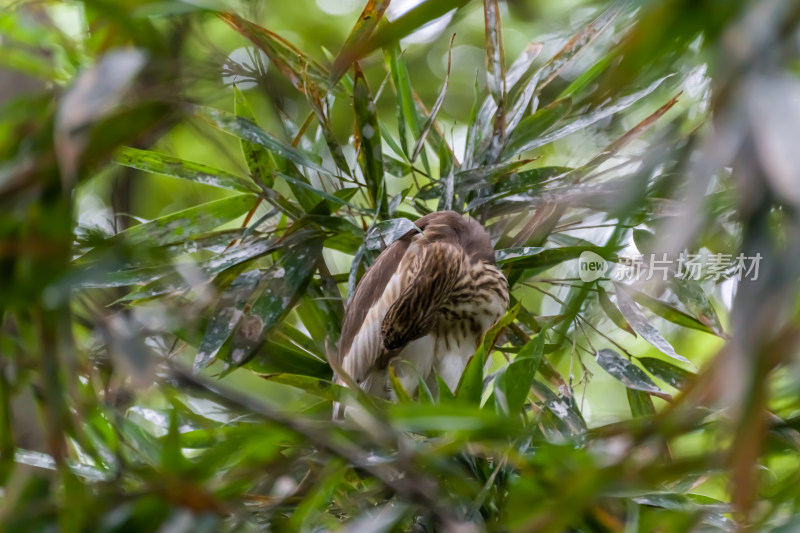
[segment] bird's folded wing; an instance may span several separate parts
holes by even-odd
[[[381,353],[380,323],[391,305],[399,296],[410,273],[408,265],[413,265],[412,259],[416,248],[412,247],[411,253],[407,255],[411,239],[409,234],[408,239],[404,238],[395,242],[384,251],[366,273],[360,282],[347,308],[339,346],[338,358],[334,363],[355,380],[360,383],[365,379]],[[405,276],[401,271],[401,262],[404,266]]]
[[[419,259],[420,265],[417,272],[388,310],[382,322],[381,333],[384,348],[390,353],[400,349],[410,342],[427,334],[435,327],[440,307],[449,297],[455,285],[466,273],[467,259],[462,248],[456,245],[445,242],[434,242],[423,246]]]

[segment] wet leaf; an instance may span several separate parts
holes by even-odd
[[[214,229],[241,216],[253,207],[258,199],[255,195],[238,195],[231,197],[214,201],[181,211],[135,226],[112,237],[113,242],[125,241],[132,244],[141,244],[148,243],[161,245],[184,241],[192,235],[198,235]]]
[[[379,250],[383,249],[410,231],[420,231],[417,227],[411,220],[404,218],[397,218],[377,223],[370,231],[366,238],[365,243],[368,250]]]
[[[613,377],[622,383],[628,388],[658,395],[666,395],[657,385],[656,386],[643,370],[614,351],[609,349],[601,349],[596,355],[596,363]]]
[[[301,296],[312,275],[316,269],[317,259],[321,250],[321,242],[315,239],[298,245],[287,252],[266,274],[250,307],[240,319],[231,341],[229,368],[241,366],[254,357],[257,349],[264,343],[265,337],[289,312]]]
[[[676,352],[672,346],[650,322],[644,314],[639,308],[633,299],[626,291],[624,287],[615,284],[617,300],[620,310],[628,322],[639,335],[656,348],[667,355],[677,360],[687,363],[691,365],[690,361]]]
[[[649,309],[657,315],[675,324],[685,327],[712,334],[715,334],[713,330],[694,317],[680,310],[669,304],[651,297],[643,292],[632,289],[628,289],[636,302]]]
[[[262,273],[256,270],[240,274],[223,293],[219,298],[214,315],[209,321],[195,357],[194,367],[196,373],[210,364],[219,350],[230,337],[243,315],[243,310],[249,299],[263,277]]]
[[[642,357],[637,359],[649,373],[673,387],[681,390],[694,375],[693,373],[677,366],[667,361],[650,357]]]
[[[252,182],[243,178],[218,169],[201,164],[183,160],[155,152],[130,148],[122,148],[116,154],[114,160],[118,164],[147,172],[165,175],[212,186],[245,193],[253,193],[259,190]]]
[[[296,164],[316,171],[321,173],[328,174],[327,170],[309,157],[306,153],[300,151],[263,130],[251,121],[217,109],[198,106],[196,110],[196,114],[216,127],[225,132],[252,143],[262,146],[271,152]]]
[[[274,179],[273,172],[275,169],[275,165],[268,151],[262,146],[241,138],[240,142],[245,159],[253,179],[270,189],[274,184]],[[234,86],[235,115],[257,125],[257,121],[254,113],[246,97],[238,88]]]
[[[679,278],[673,278],[670,283],[670,287],[677,297],[695,317],[717,335],[722,337],[726,337],[719,318],[709,298],[704,291],[700,283],[696,280]]]

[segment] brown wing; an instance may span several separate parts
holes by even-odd
[[[448,299],[455,285],[464,274],[466,257],[463,250],[459,246],[446,242],[434,242],[424,245],[420,258],[421,266],[409,284],[391,306],[382,322],[381,335],[385,348],[390,351],[401,349],[408,343],[429,333],[435,325],[441,305]]]
[[[360,281],[347,307],[343,324],[336,364],[341,367],[344,358],[350,350],[354,339],[363,324],[368,312],[379,300],[392,276],[395,272],[410,244],[414,233],[410,232],[393,243],[382,252]]]

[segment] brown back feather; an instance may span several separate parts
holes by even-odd
[[[370,308],[379,300],[392,276],[396,271],[413,238],[419,233],[415,230],[411,230],[384,250],[373,265],[368,270],[360,281],[346,310],[336,364],[341,365],[344,357],[351,348],[353,341],[364,321]],[[473,219],[466,219],[461,215],[452,211],[442,211],[428,214],[415,221],[415,225],[425,234],[426,238],[436,241],[447,241],[461,246],[467,255],[474,259],[494,264],[494,254],[488,234],[481,224]]]
[[[416,231],[412,230],[386,248],[369,268],[358,284],[346,310],[339,345],[337,362],[340,366],[344,357],[348,352],[356,335],[364,321],[369,310],[381,296],[409,246],[412,238]]]

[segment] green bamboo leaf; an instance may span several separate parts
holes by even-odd
[[[329,116],[329,112],[330,102],[315,83],[308,77],[306,71],[301,71],[305,87],[305,95],[313,110],[317,118],[318,124],[330,153],[337,167],[345,175],[350,176],[351,172],[346,158],[343,153],[342,144],[336,137],[331,127]]]
[[[509,265],[516,269],[537,269],[548,268],[572,259],[576,259],[584,252],[591,251],[609,259],[610,255],[604,248],[597,246],[579,246],[575,247],[546,248],[538,247],[519,247],[497,250],[494,255],[498,264]]]
[[[567,116],[572,107],[572,102],[570,98],[557,100],[545,107],[538,110],[533,114],[522,119],[510,133],[503,154],[504,159],[508,159],[526,150],[545,143],[539,143],[540,139],[545,138],[545,133]]]
[[[609,349],[601,349],[596,355],[596,363],[613,377],[622,383],[628,388],[652,394],[661,395],[666,395],[647,375],[643,370],[614,351]]]
[[[551,435],[559,440],[583,435],[586,431],[586,423],[571,396],[558,396],[542,383],[534,379],[531,385],[532,391],[542,403],[547,410],[543,412],[542,423],[557,431],[559,435]]]
[[[262,145],[254,143],[241,138],[240,143],[245,159],[253,179],[262,184],[268,188],[272,188],[274,184],[274,179],[273,172],[276,167],[269,153]],[[234,91],[235,115],[245,120],[257,125],[257,121],[254,113],[246,97],[238,88],[234,86]]]
[[[263,345],[266,336],[289,312],[301,296],[316,268],[318,257],[321,251],[321,243],[318,238],[300,244],[289,250],[266,274],[258,292],[250,307],[240,320],[231,340],[230,358],[228,362],[228,370],[242,365],[254,357],[259,347]]]
[[[503,184],[509,180],[513,180],[521,173],[515,174],[521,168],[535,159],[521,159],[489,165],[485,165],[471,169],[456,172],[453,177],[454,184],[462,193],[476,190],[481,187],[496,183]],[[444,179],[439,179],[422,187],[417,195],[417,199],[428,200],[440,197],[445,189]]]
[[[727,336],[722,328],[720,320],[709,298],[698,281],[687,278],[676,278],[671,279],[670,287],[677,297],[686,307],[699,321],[710,329],[717,335],[724,338]]]
[[[308,193],[312,196],[316,196],[318,200],[325,200],[335,206],[347,207],[359,212],[367,212],[363,209],[361,209],[342,198],[350,195],[343,195],[331,194],[323,190],[317,188],[302,180],[280,172],[276,172],[276,176],[281,178],[296,189],[299,189]]]
[[[413,91],[407,66],[401,55],[399,45],[391,45],[384,53],[386,62],[389,68],[393,85],[395,89],[397,104],[397,116],[399,137],[402,154],[410,161],[411,152],[409,148],[409,135],[419,139],[421,131],[420,123],[416,105],[413,95]],[[430,176],[431,172],[426,154],[422,150],[421,157],[426,174]]]
[[[335,459],[326,461],[321,473],[318,474],[315,484],[309,492],[305,494],[299,504],[294,508],[290,518],[287,523],[287,531],[314,531],[320,529],[314,526],[318,516],[325,514],[327,507],[333,499],[335,492],[345,480],[345,474],[352,468],[340,460]]]
[[[690,364],[692,364],[689,360],[677,353],[672,346],[650,322],[628,293],[625,288],[615,283],[617,300],[620,310],[634,330],[648,342],[663,353],[677,360]]]
[[[331,81],[334,85],[338,80],[347,70],[353,61],[351,52],[362,47],[368,38],[372,35],[383,15],[390,3],[390,0],[368,0],[357,21],[347,38],[337,58],[333,61],[333,65],[331,71]]]
[[[645,254],[653,253],[656,245],[656,237],[652,232],[644,229],[634,229],[632,233],[633,241],[640,253]]]
[[[490,209],[501,209],[506,201],[513,205],[512,198],[515,203],[529,205],[533,200],[541,198],[540,192],[547,182],[567,177],[572,169],[567,167],[541,167],[512,173],[505,177],[496,179],[490,193],[477,196],[468,203],[468,210],[476,209],[487,204]]]
[[[256,270],[240,274],[222,294],[219,298],[214,315],[209,321],[195,357],[194,364],[195,373],[201,370],[211,363],[219,350],[231,335],[243,316],[243,310],[249,299],[258,285],[262,278],[263,274]]]
[[[366,183],[373,209],[379,210],[383,216],[388,216],[388,201],[384,182],[383,151],[381,143],[381,138],[375,104],[363,73],[356,63],[353,97],[356,120],[356,136],[358,148],[358,160]]]
[[[455,38],[455,33],[451,38],[448,54],[448,61],[445,78],[443,82],[442,88],[426,121],[417,140],[410,158],[410,162],[413,163],[423,149],[425,141],[435,122],[435,120],[444,101],[449,82],[452,62],[452,50],[453,42]]]
[[[114,161],[118,164],[147,172],[165,175],[212,186],[245,193],[259,192],[258,188],[250,181],[222,170],[201,164],[179,159],[160,153],[132,148],[122,148],[115,153]]]
[[[268,337],[262,346],[258,350],[253,359],[246,364],[247,369],[256,373],[271,374],[280,373],[298,375],[329,380],[332,378],[332,371],[329,365],[294,345],[281,333],[280,328],[276,328]],[[226,354],[229,354],[232,343],[228,342],[223,348]]]
[[[543,48],[543,44],[535,42],[528,45],[512,64],[506,75],[507,93],[518,84],[523,84],[523,95],[511,99],[511,111],[507,113],[507,121],[506,134],[510,133],[522,117],[533,94],[536,84],[527,74],[533,63]],[[475,97],[474,105],[470,115],[468,134],[464,164],[466,168],[472,168],[475,162],[483,160],[483,154],[480,150],[480,146],[483,140],[491,134],[489,126],[497,112],[497,104],[491,96],[487,96],[479,106],[478,90],[476,77],[476,85],[474,89]]]
[[[341,402],[350,394],[347,388],[327,380],[309,376],[285,373],[278,373],[276,374],[257,374],[262,378],[269,381],[286,385],[302,390],[314,396],[333,402]]]
[[[362,45],[355,47],[346,54],[347,62],[358,60],[373,51],[396,42],[417,29],[455,9],[459,9],[467,5],[468,0],[424,0],[395,20],[375,32],[373,36]]]
[[[402,383],[398,377],[397,377],[395,369],[393,365],[389,365],[388,372],[392,388],[398,401],[402,403],[408,403],[412,401],[411,397],[405,389]]]
[[[115,242],[123,241],[133,244],[156,244],[163,245],[187,240],[189,236],[202,234],[234,220],[248,211],[256,204],[258,196],[249,195],[239,195],[210,202],[180,211],[130,228],[114,236],[109,240]]]
[[[485,357],[489,356],[491,350],[497,346],[501,336],[508,326],[513,323],[521,309],[521,302],[517,302],[512,308],[507,311],[505,315],[498,320],[484,335],[482,343],[484,351]]]
[[[572,61],[578,54],[594,41],[613,21],[621,11],[621,6],[613,5],[602,13],[583,28],[568,41],[560,51],[543,65],[539,74],[540,82],[536,88],[540,91],[559,75]]]
[[[639,304],[649,309],[657,315],[675,324],[707,333],[716,334],[713,330],[696,318],[684,312],[665,302],[655,299],[640,291],[630,288],[628,288],[634,300]]]
[[[201,273],[210,279],[218,274],[231,268],[254,260],[275,250],[275,241],[270,239],[258,239],[237,245],[222,253],[197,265],[186,265],[190,267],[197,267]],[[148,299],[156,296],[189,290],[191,286],[187,280],[180,273],[171,270],[167,275],[131,292],[119,299],[119,301],[131,301]]]
[[[518,355],[495,380],[495,400],[501,412],[514,416],[518,415],[524,406],[531,388],[534,377],[540,364],[543,351],[543,335],[538,335],[524,345]],[[502,393],[497,394],[498,390]]]
[[[218,16],[265,53],[269,57],[270,61],[292,84],[300,93],[305,91],[302,73],[305,73],[316,82],[326,88],[329,76],[326,71],[320,64],[278,35],[260,26],[229,12],[218,13]]]
[[[545,145],[575,132],[580,131],[597,122],[627,109],[656,90],[670,76],[666,76],[657,80],[644,89],[623,97],[612,103],[596,108],[569,121],[559,128],[552,129],[566,113],[562,108],[568,103],[570,99],[556,101],[549,106],[540,110],[535,114],[522,120],[509,138],[509,142],[504,151],[504,157],[508,158],[525,151]],[[550,111],[537,119],[537,114],[548,109]]]
[[[221,110],[196,105],[195,110],[197,115],[219,129],[239,138],[264,147],[269,151],[296,164],[327,175],[330,172],[302,152],[266,132],[250,121]]]
[[[484,0],[485,45],[487,72],[487,83],[491,95],[496,105],[493,121],[493,128],[486,157],[486,163],[496,163],[506,141],[506,91],[505,60],[503,48],[499,6],[497,0]]]
[[[608,318],[619,328],[629,333],[635,337],[636,333],[627,322],[619,309],[610,299],[608,295],[604,289],[598,285],[597,288],[599,303]]]
[[[618,56],[616,49],[608,52],[604,55],[588,69],[584,71],[576,78],[559,94],[558,99],[562,98],[571,97],[586,87],[610,66]]]
[[[483,369],[485,362],[485,352],[482,344],[478,351],[470,358],[460,379],[454,394],[456,400],[460,403],[475,405],[480,405],[483,391]]]
[[[380,222],[374,225],[367,235],[365,241],[366,248],[370,250],[381,250],[383,249],[410,231],[420,231],[412,221],[406,218],[397,218]]]
[[[402,431],[439,433],[446,432],[462,432],[467,435],[471,435],[481,439],[494,438],[508,438],[524,434],[521,422],[485,409],[457,403],[441,403],[437,405],[429,405],[414,403],[408,404],[393,404],[389,406],[389,412],[392,420]]]
[[[645,392],[639,390],[635,390],[630,388],[626,388],[627,397],[632,416],[635,418],[647,417],[655,414],[655,407],[651,396]]]
[[[680,389],[684,387],[689,380],[693,378],[694,374],[667,361],[650,357],[642,357],[637,359],[649,373],[673,387]]]

